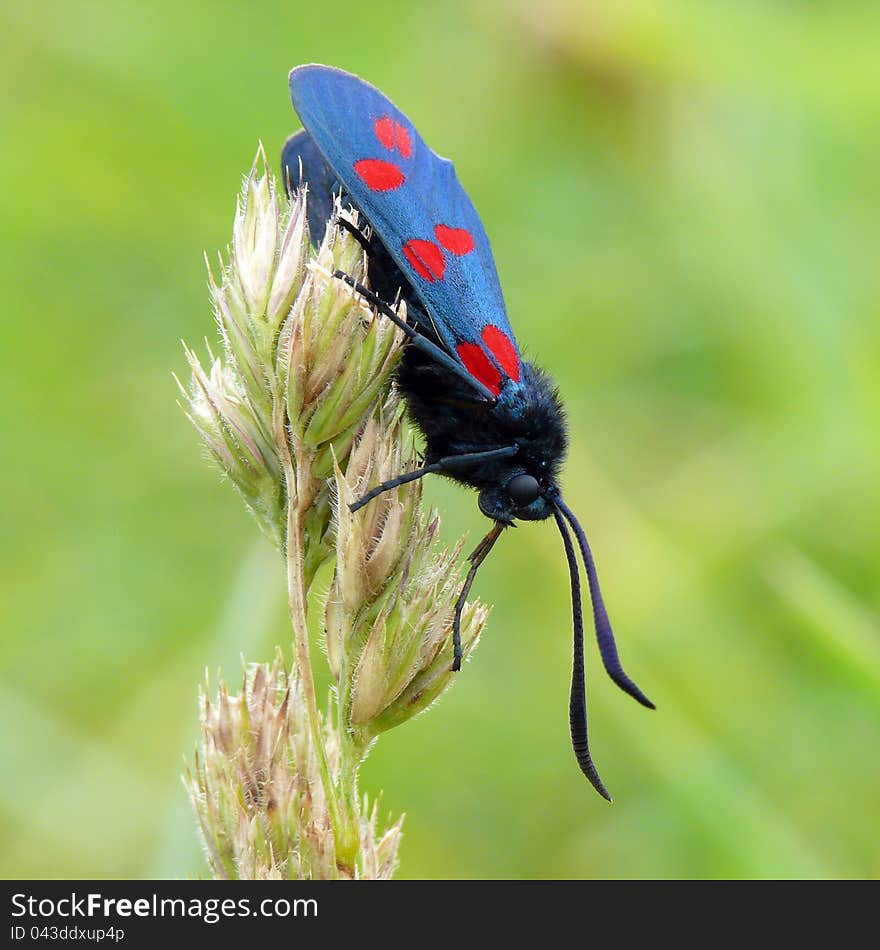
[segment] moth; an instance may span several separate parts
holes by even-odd
[[[308,184],[307,212],[312,241],[320,242],[339,198],[358,212],[358,227],[340,217],[337,224],[350,230],[367,254],[369,287],[339,270],[334,274],[405,332],[407,341],[395,382],[407,401],[409,415],[425,439],[424,464],[373,488],[351,507],[354,511],[380,494],[435,472],[477,490],[479,508],[494,524],[470,557],[470,568],[456,605],[453,627],[455,671],[461,668],[460,615],[478,570],[505,529],[519,521],[554,519],[562,539],[570,573],[574,642],[569,708],[571,740],[579,767],[599,793],[611,801],[591,756],[588,742],[581,593],[575,541],[585,567],[600,653],[607,673],[618,686],[647,708],[656,708],[623,669],[599,585],[597,571],[584,530],[561,496],[560,473],[569,441],[561,397],[548,374],[522,357],[511,328],[487,233],[451,162],[432,151],[409,119],[385,95],[361,78],[334,67],[304,64],[289,73],[290,95],[304,128],[287,140],[282,153],[282,172],[289,191]],[[394,306],[401,298],[406,304],[405,320]]]

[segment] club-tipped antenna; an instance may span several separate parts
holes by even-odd
[[[583,623],[579,569],[574,548],[560,506],[554,501],[554,518],[563,540],[569,569],[572,603],[573,627],[573,662],[569,710],[570,728],[572,744],[579,767],[598,793],[610,802],[611,798],[600,777],[589,751],[585,683]]]
[[[563,514],[573,530],[578,542],[587,575],[594,618],[595,631],[604,667],[614,683],[648,709],[656,709],[655,705],[626,673],[621,664],[612,628],[602,596],[594,560],[584,531],[572,511],[557,494],[552,500],[558,511]]]

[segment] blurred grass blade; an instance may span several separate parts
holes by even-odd
[[[767,558],[764,565],[764,575],[769,585],[797,621],[797,630],[822,658],[828,660],[834,669],[852,685],[866,692],[876,704],[880,706],[880,619],[832,576],[795,548],[783,548]]]

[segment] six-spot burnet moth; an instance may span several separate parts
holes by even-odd
[[[473,204],[458,181],[452,163],[431,151],[407,117],[383,94],[360,78],[335,68],[309,64],[294,69],[289,76],[291,99],[304,127],[284,144],[281,169],[289,190],[308,182],[308,217],[313,242],[321,241],[337,195],[358,211],[364,230],[348,227],[367,252],[370,289],[340,271],[334,274],[405,331],[408,341],[396,380],[412,419],[425,438],[425,465],[378,486],[352,505],[354,511],[381,493],[431,473],[441,473],[478,490],[480,510],[495,523],[470,557],[471,566],[455,610],[453,670],[461,665],[460,614],[478,569],[505,528],[518,520],[543,520],[553,516],[562,538],[570,572],[574,635],[574,656],[569,709],[572,744],[581,770],[601,795],[610,800],[590,755],[587,735],[580,581],[573,534],[586,569],[597,638],[604,666],[614,682],[644,706],[655,707],[622,669],[586,535],[560,494],[559,473],[568,443],[563,411],[555,386],[543,371],[521,358],[508,319],[488,237]],[[405,322],[391,304],[401,297],[407,302]]]

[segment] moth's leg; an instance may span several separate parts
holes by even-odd
[[[456,602],[453,623],[453,633],[454,655],[452,671],[460,671],[462,658],[461,635],[461,616],[464,606],[477,572],[479,568],[490,552],[505,526],[502,522],[496,522],[491,530],[481,541],[469,557],[471,566],[460,594]]]
[[[395,300],[396,307],[401,297],[406,301],[407,319],[413,321],[422,335],[428,335],[433,343],[436,338],[436,331],[430,317],[412,302],[410,295],[404,293],[405,282],[387,252],[375,236],[366,239],[362,233],[351,229],[355,227],[347,221],[345,229],[354,234],[361,234],[357,239],[368,254],[370,279],[373,284],[377,276],[381,275],[389,290],[392,286],[396,289]],[[370,290],[350,276],[341,271],[337,271],[334,276],[342,279],[375,306],[383,303],[390,308],[384,297],[374,291]],[[382,265],[390,263],[399,279],[386,277]]]
[[[341,215],[337,216],[337,225],[352,235],[362,248],[368,255],[372,255],[374,250],[372,237],[368,239],[363,232],[349,220]]]
[[[349,506],[351,511],[355,512],[372,500],[383,493],[433,473],[450,473],[461,467],[466,467],[488,461],[492,461],[513,456],[518,452],[518,445],[483,451],[444,457],[432,463],[399,476],[382,483]]]
[[[469,374],[462,364],[453,359],[448,353],[430,340],[416,327],[404,320],[383,300],[354,278],[339,269],[332,274],[336,279],[341,279],[403,331],[409,338],[410,344],[420,349],[461,379],[477,392],[483,401],[491,405],[496,402],[496,397],[488,388]]]

